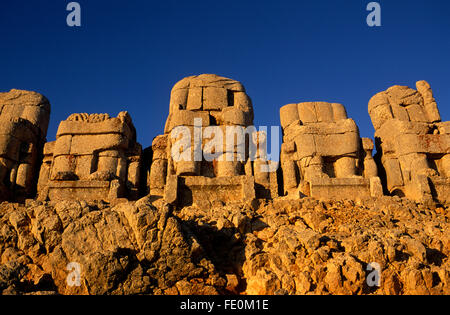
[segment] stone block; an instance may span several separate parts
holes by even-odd
[[[437,123],[436,126],[438,129],[439,134],[444,135],[444,134],[449,135],[450,133],[450,121],[446,121],[446,122]]]
[[[416,153],[439,154],[446,154],[450,153],[450,135],[424,135],[404,134],[396,136],[395,141],[396,151],[399,157],[407,154]]]
[[[398,187],[400,187],[404,185],[403,175],[401,170],[399,161],[396,159],[390,158],[386,158],[388,159],[384,160],[383,165],[385,169],[387,180],[387,186],[388,190],[392,192],[392,190]]]
[[[283,173],[283,179],[284,187],[286,191],[290,189],[296,188],[298,185],[297,173],[296,168],[296,163],[290,159],[282,159],[281,166]]]
[[[428,117],[426,113],[425,112],[423,107],[417,104],[412,104],[407,107],[408,114],[410,118],[411,121],[420,122],[428,122]]]
[[[345,108],[342,104],[334,103],[332,105],[331,103],[333,114],[333,121],[337,121],[346,119],[348,118],[347,113]]]
[[[253,112],[253,109],[251,100],[248,95],[244,92],[233,92],[233,95],[234,107],[245,112]],[[253,122],[253,116],[252,118],[252,124]]]
[[[319,122],[318,121],[316,112],[315,103],[313,102],[308,102],[304,103],[299,103],[298,106],[298,113],[300,121],[304,124],[313,123]]]
[[[116,174],[117,172],[118,160],[120,160],[116,157],[108,156],[99,156],[98,159],[98,167],[97,171],[103,172],[107,172],[111,174]]]
[[[41,135],[46,135],[48,126],[49,125],[50,115],[49,109],[46,109],[40,106],[24,106],[24,108],[21,115],[22,118],[28,121],[33,125],[37,126],[39,129],[41,133]]]
[[[31,190],[32,189],[31,185],[33,181],[33,176],[34,176],[33,172],[33,168],[31,164],[30,164],[23,163],[18,166],[15,181],[16,185],[22,188],[27,190]]]
[[[16,138],[10,135],[0,135],[0,156],[3,157],[7,158],[13,161],[18,161],[20,152],[20,141]]]
[[[165,184],[166,184],[167,170],[168,163],[167,160],[163,160],[159,159],[154,161],[151,166],[150,175],[150,189],[155,188],[164,188]]]
[[[167,160],[168,158],[168,136],[166,135],[162,135],[155,137],[155,138],[152,143],[152,150],[153,154],[152,158],[154,162],[154,160],[162,159]]]
[[[392,105],[391,106],[391,110],[394,118],[403,121],[410,121],[411,119],[408,113],[409,111],[403,106],[402,106],[394,104]]]
[[[170,204],[174,204],[177,200],[178,194],[178,176],[170,175],[167,178],[167,180],[164,192],[164,201]]]
[[[250,202],[254,200],[256,198],[256,194],[254,185],[255,181],[253,177],[251,176],[243,176],[241,177],[242,195],[242,200],[246,202]]]
[[[315,106],[316,115],[318,122],[327,122],[329,123],[334,121],[334,119],[332,107],[330,103],[322,102],[317,102],[316,101]]]
[[[377,131],[386,121],[388,121],[394,118],[391,108],[391,106],[387,104],[383,105],[381,105],[374,108],[369,112],[373,125]]]
[[[373,111],[379,106],[382,106],[389,105],[389,99],[387,94],[385,91],[383,92],[378,93],[371,98],[369,102],[368,108],[369,110],[369,115]]]
[[[424,101],[424,105],[428,118],[429,122],[437,122],[441,121],[441,117],[434,97],[433,94],[431,87],[428,82],[424,81],[419,81],[416,83],[416,87],[418,91],[422,96]]]
[[[281,151],[287,153],[294,153],[296,150],[295,142],[293,141],[289,142],[282,143],[281,147]]]
[[[254,178],[251,176],[218,177],[211,178],[200,176],[184,176],[179,178],[179,205],[189,205],[198,202],[209,202],[211,203],[215,201],[230,202],[251,202],[256,196],[254,185]]]
[[[432,194],[434,199],[439,201],[444,204],[450,204],[450,180],[449,176],[445,177],[440,176],[442,177],[434,178],[432,179],[432,183],[434,187]]]
[[[223,88],[215,87],[205,87],[203,93],[203,109],[206,110],[221,110],[227,107],[228,107],[228,90]]]
[[[193,95],[191,99],[191,103],[188,102],[188,98],[189,90],[187,89],[176,89],[178,90],[173,90],[171,94],[170,105],[170,112],[174,112],[174,111],[182,109],[197,110],[201,109],[201,101],[202,95],[200,92],[200,105],[195,99],[195,95]]]
[[[380,178],[378,177],[370,177],[369,182],[370,180],[370,193],[372,197],[374,197],[378,198],[383,196],[383,190]]]
[[[72,139],[72,135],[65,135],[58,137],[58,138],[54,143],[53,148],[53,152],[52,152],[54,156],[65,155],[70,154],[71,150]]]
[[[126,149],[129,143],[128,139],[119,134],[110,133],[112,134],[85,135],[76,135],[72,137],[70,154],[75,155],[82,155],[91,154],[96,151],[102,151],[110,149],[108,148]]]
[[[86,121],[66,120],[61,122],[58,128],[57,134],[57,138],[64,135],[103,135],[120,134],[124,137],[129,139],[133,139],[133,132],[128,125],[128,124],[119,119],[115,118],[108,119],[91,123],[89,120],[93,117],[87,116]]]
[[[421,100],[421,96],[420,95],[417,91],[406,86],[401,86],[398,85],[391,87],[386,90],[390,103],[399,105],[406,106],[413,104],[419,104]]]
[[[374,144],[372,139],[368,138],[361,138],[362,144],[362,146],[363,150],[372,152],[374,148]]]
[[[179,107],[179,106],[175,109],[181,110],[185,109],[193,111],[198,110],[202,110],[203,106],[203,88],[201,87],[193,87],[188,90],[187,103],[187,107]],[[174,95],[175,99],[174,101],[176,101],[178,97],[183,97],[183,95]],[[183,94],[185,93],[187,92],[183,92]]]
[[[134,161],[130,163],[129,164],[127,173],[123,174],[124,175],[119,177],[121,178],[125,178],[123,176],[127,175],[127,182],[137,189],[139,185],[140,181],[140,172],[141,164],[139,160],[138,161]]]
[[[87,201],[94,200],[107,200],[110,193],[110,182],[102,181],[53,181],[45,188],[48,189],[48,199],[53,200],[83,200]]]
[[[360,139],[358,133],[354,132],[350,132],[343,134],[319,135],[314,136],[314,141],[316,145],[316,151],[319,155],[324,156],[335,156],[352,155],[356,156],[360,149]]]
[[[217,177],[226,177],[239,176],[243,174],[243,162],[236,161],[231,161],[227,160],[223,161],[218,160],[215,164],[215,173]]]
[[[445,156],[441,158],[440,163],[441,163],[440,168],[441,169],[440,173],[445,177],[450,178],[450,154],[446,154]]]
[[[357,162],[356,158],[349,157],[343,156],[345,157],[341,157],[336,160],[334,169],[336,178],[344,178],[351,177],[356,175],[356,162]]]
[[[222,113],[223,123],[226,125],[230,125],[247,126],[251,124],[250,120],[247,113],[234,107],[228,107],[223,109]]]
[[[254,175],[255,183],[262,186],[266,188],[270,188],[270,172],[268,172],[268,161],[260,160],[262,159],[257,159],[254,163]]]
[[[414,184],[416,191],[416,192],[415,196],[409,195],[410,198],[419,202],[423,202],[432,201],[432,194],[431,189],[429,183],[429,179],[424,175],[417,175],[415,178]]]
[[[202,162],[192,161],[180,161],[174,163],[175,167],[176,175],[181,176],[183,176],[200,175],[201,163]]]
[[[294,122],[299,120],[299,117],[298,108],[297,104],[289,104],[280,108],[280,116],[281,124],[282,128],[285,128]]]
[[[370,178],[379,176],[378,175],[378,168],[375,161],[371,155],[365,157],[363,164],[364,169],[363,174],[365,178]]]
[[[43,151],[43,153],[45,156],[48,155],[53,155],[54,149],[54,147],[56,143],[56,141],[51,141],[53,142],[49,142],[45,143]]]
[[[297,154],[297,159],[299,160],[305,157],[311,156],[318,152],[318,148],[316,146],[315,135],[309,134],[302,134],[298,136],[297,136],[295,140],[295,145],[298,149]]]
[[[356,177],[354,178],[314,178],[310,180],[310,196],[314,198],[326,200],[354,200],[369,197],[371,196],[369,179]]]
[[[170,133],[175,127],[182,126],[194,126],[195,119],[201,119],[201,126],[210,126],[210,116],[208,112],[198,112],[186,110],[179,110],[181,111],[176,111],[172,114],[168,123],[168,127],[167,132]]]
[[[75,174],[76,173],[80,179],[88,179],[88,178],[93,170],[93,162],[94,157],[91,155],[81,155],[76,158]]]

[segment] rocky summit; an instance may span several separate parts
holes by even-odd
[[[315,199],[288,200],[281,198],[274,200],[224,205],[219,202],[203,207],[195,205],[174,210],[164,201],[146,197],[135,202],[125,202],[114,206],[101,202],[71,201],[31,201],[26,204],[3,203],[0,207],[0,289],[3,294],[212,294],[436,294],[450,294],[450,234],[450,212],[448,207],[427,207],[400,197],[386,197],[358,201],[319,201]],[[69,286],[67,265],[74,262],[81,266],[80,286]],[[367,267],[375,261],[380,267],[379,286],[369,286],[367,280],[371,272]]]
[[[241,82],[211,74],[186,77],[173,86],[164,134],[155,137],[151,146],[144,149],[137,141],[137,133],[130,115],[125,110],[113,118],[108,114],[74,113],[60,123],[55,141],[45,142],[51,109],[49,100],[40,93],[16,90],[0,94],[0,271],[0,293],[14,295],[102,295],[106,294],[191,295],[281,295],[334,294],[351,295],[374,294],[386,295],[417,294],[446,295],[450,293],[450,122],[442,121],[431,87],[426,81],[418,81],[415,88],[394,86],[368,99],[368,111],[375,130],[374,139],[360,137],[357,123],[348,116],[344,104],[313,101],[280,106],[280,123],[283,135],[279,163],[269,160],[267,153],[267,134],[253,127],[254,105]]]

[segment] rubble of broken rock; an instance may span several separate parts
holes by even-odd
[[[283,198],[267,201],[261,200],[250,203],[224,204],[220,202],[196,204],[178,210],[158,199],[146,197],[136,202],[125,202],[111,205],[103,202],[65,201],[42,202],[29,200],[24,204],[4,203],[0,204],[0,293],[5,294],[23,294],[27,295],[48,294],[152,294],[156,295],[223,294],[289,294],[387,294],[450,294],[450,265],[448,257],[450,252],[449,208],[445,206],[422,205],[399,197],[368,198],[362,201],[321,201],[310,198],[291,200]],[[369,263],[378,263],[381,269],[380,286],[369,286],[366,280],[370,272],[367,267]],[[70,272],[66,265],[75,262],[81,266],[80,286],[69,286],[67,279]]]

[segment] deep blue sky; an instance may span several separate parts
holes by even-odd
[[[53,141],[59,122],[75,112],[106,113],[115,116],[122,110],[129,111],[137,128],[139,141],[147,148],[155,136],[162,133],[168,110],[170,90],[176,82],[186,76],[204,73],[214,73],[242,81],[253,101],[256,115],[254,125],[279,125],[279,108],[287,103],[307,101],[327,101],[344,103],[349,114],[359,125],[362,136],[373,137],[373,128],[367,113],[367,104],[372,95],[395,84],[415,86],[415,81],[425,79],[431,83],[443,120],[450,120],[450,0],[391,0],[379,1],[382,7],[382,28],[369,28],[366,23],[366,7],[370,0],[331,0],[300,1],[232,0],[222,1],[210,0],[172,1],[129,0],[125,1],[81,0],[82,14],[82,28],[71,28],[66,25],[68,0],[0,0],[0,91],[8,91],[12,88],[38,91],[48,97],[52,106],[51,122],[47,138]]]

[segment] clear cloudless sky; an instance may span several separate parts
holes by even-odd
[[[138,140],[147,148],[155,136],[162,133],[168,111],[170,90],[177,81],[189,75],[212,73],[242,81],[252,99],[255,110],[255,125],[279,125],[279,108],[288,103],[308,101],[326,101],[344,103],[350,116],[357,122],[362,136],[373,138],[373,128],[367,110],[368,101],[375,94],[396,84],[414,87],[417,80],[425,79],[432,85],[443,120],[450,120],[450,0],[381,0],[382,27],[369,28],[366,23],[368,0],[316,0],[312,1],[254,0],[209,0],[173,1],[129,0],[125,1],[79,0],[82,11],[82,27],[68,27],[66,23],[68,0],[0,0],[0,91],[8,91],[13,88],[37,91],[45,95],[53,106],[47,139],[54,140],[58,124],[72,113],[109,113],[112,117],[124,110],[129,111],[138,132]]]

